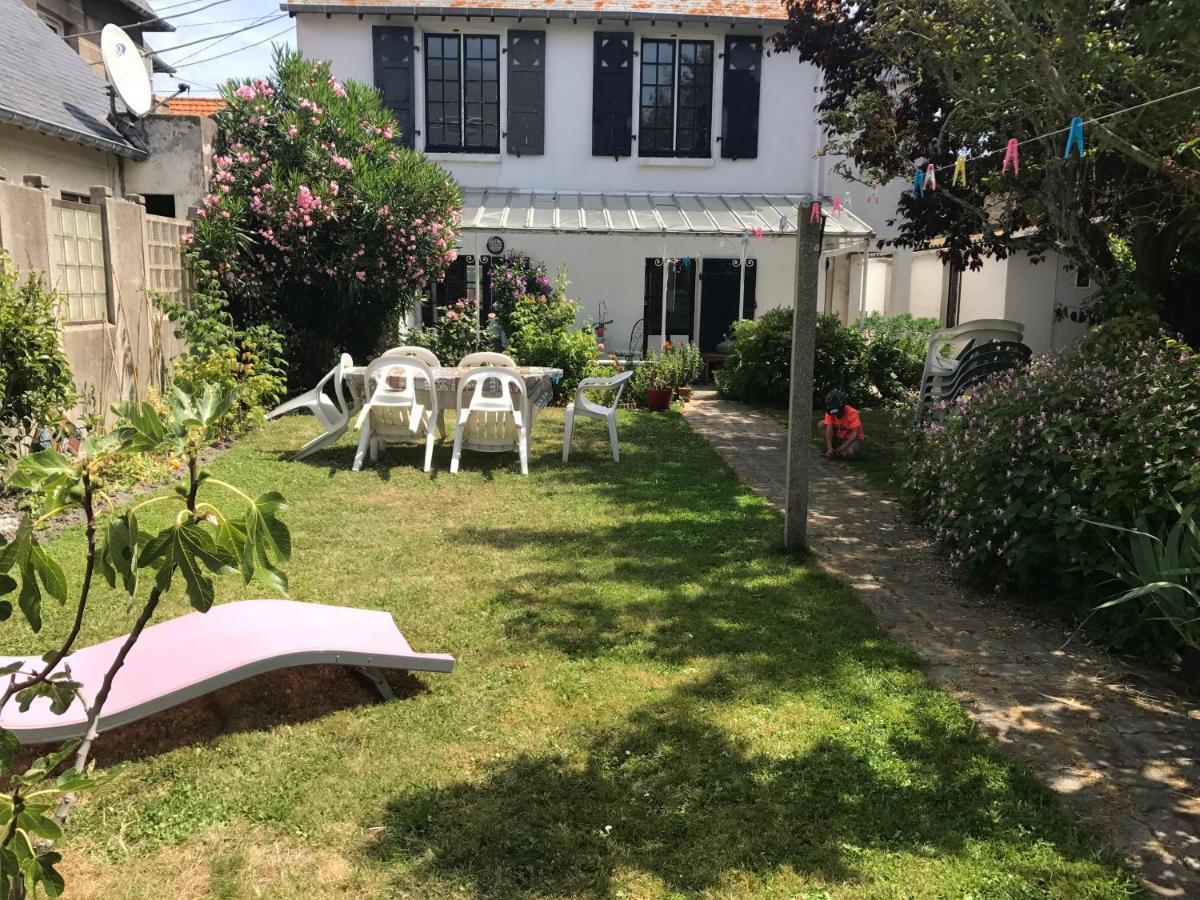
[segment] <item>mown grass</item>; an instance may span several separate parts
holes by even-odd
[[[419,449],[392,448],[375,467],[351,474],[348,443],[301,464],[280,459],[313,432],[311,420],[287,419],[249,437],[213,465],[221,477],[256,491],[277,488],[289,498],[295,553],[288,569],[295,598],[390,610],[416,649],[452,651],[459,661],[453,675],[397,678],[401,699],[382,704],[337,668],[301,670],[258,679],[101,738],[101,762],[129,761],[123,777],[78,808],[66,844],[69,897],[254,897],[1122,897],[1137,893],[1136,884],[1033,778],[976,733],[958,705],[924,681],[916,654],[887,638],[845,584],[780,551],[781,523],[765,503],[746,490],[678,414],[621,414],[622,463],[611,463],[600,430],[581,425],[570,465],[558,463],[561,416],[550,411],[540,421],[530,477],[519,477],[512,457],[469,455],[459,476],[448,475],[448,449],[439,447],[432,478],[418,471]],[[118,596],[101,590],[87,627],[87,642],[125,632],[131,616]],[[77,534],[68,532],[53,547],[78,576]],[[218,590],[225,601],[260,593],[228,580]],[[64,631],[65,612],[49,615],[48,636]],[[22,652],[41,644],[10,636]],[[176,597],[165,615],[185,611]]]

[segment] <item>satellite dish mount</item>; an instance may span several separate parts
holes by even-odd
[[[101,53],[109,81],[110,112],[109,120],[124,137],[140,149],[146,149],[146,136],[140,120],[152,110],[154,105],[150,75],[147,69],[140,49],[134,40],[121,28],[111,23],[104,26],[101,33]],[[125,108],[125,113],[118,112],[116,100],[119,96]]]

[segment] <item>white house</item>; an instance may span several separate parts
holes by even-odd
[[[980,270],[957,273],[938,258],[936,244],[918,252],[901,248],[874,248],[868,257],[865,294],[861,311],[895,315],[903,313],[935,318],[947,326],[984,318],[1004,318],[1024,323],[1025,341],[1035,353],[1066,348],[1087,329],[1087,303],[1096,289],[1086,274],[1057,252],[1046,252],[1036,262],[1022,252],[1003,260],[987,259]],[[895,218],[900,193],[909,188],[909,181],[896,180],[873,191],[858,183],[845,180],[834,169],[839,159],[827,156],[818,192],[842,197],[881,239],[896,237],[898,229],[887,220]],[[835,306],[830,297],[822,309],[853,319],[854,307]]]
[[[296,18],[298,47],[309,58],[330,60],[335,77],[373,83],[396,114],[406,141],[448,169],[465,189],[462,257],[439,290],[442,300],[475,293],[488,303],[488,265],[500,253],[514,250],[569,272],[572,293],[594,321],[610,320],[606,342],[612,350],[654,348],[667,336],[686,336],[711,351],[736,320],[794,300],[796,214],[810,215],[806,198],[817,193],[821,164],[813,155],[819,140],[812,111],[818,79],[816,70],[764,46],[787,14],[776,0],[537,0],[388,3],[384,0],[291,0],[282,6]],[[864,265],[873,232],[860,218],[826,205],[825,253],[831,264],[822,292],[837,307],[857,310],[865,298]]]

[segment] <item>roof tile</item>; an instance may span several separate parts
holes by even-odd
[[[774,21],[787,20],[785,0],[485,0],[409,0],[405,2],[390,2],[386,0],[285,0],[281,8],[293,12],[390,12],[396,14],[412,11],[454,9],[473,10],[482,15],[492,11],[514,12],[539,12],[556,11],[560,14],[616,14],[629,13],[675,16],[692,19],[743,19]]]

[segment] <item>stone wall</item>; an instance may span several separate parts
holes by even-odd
[[[163,389],[169,375],[170,361],[186,349],[173,333],[172,326],[150,301],[145,289],[150,280],[150,263],[147,245],[147,216],[138,194],[116,200],[107,186],[92,187],[89,205],[99,210],[106,272],[107,311],[103,321],[61,324],[64,348],[70,361],[81,403],[75,414],[97,413],[111,419],[110,406],[117,401],[144,397],[148,389]],[[21,273],[41,272],[51,288],[65,290],[67,262],[57,242],[52,185],[40,175],[25,175],[19,182],[0,175],[0,243]]]

